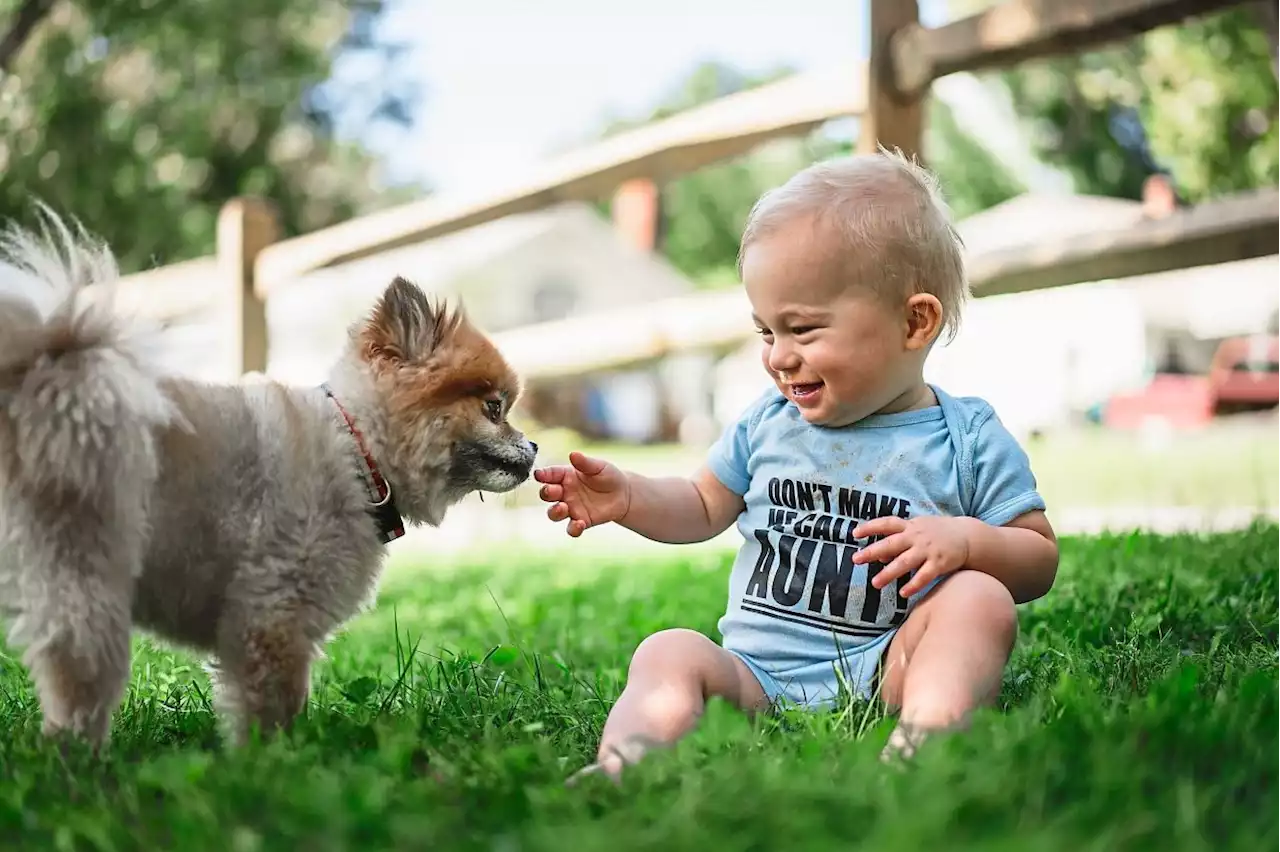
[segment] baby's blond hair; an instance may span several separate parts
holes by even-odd
[[[840,240],[840,268],[851,284],[869,288],[882,297],[894,299],[917,293],[931,294],[941,302],[943,314],[940,338],[954,338],[968,290],[963,258],[963,244],[952,223],[950,213],[935,176],[902,153],[881,148],[878,153],[842,157],[814,164],[794,175],[786,183],[762,195],[750,212],[740,245],[738,267],[741,274],[743,256],[752,242],[801,217],[832,227]]]

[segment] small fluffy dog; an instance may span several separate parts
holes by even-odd
[[[157,354],[158,330],[111,310],[109,295],[119,273],[110,248],[44,208],[40,233],[11,227],[0,240],[0,616],[11,620],[10,643],[23,651],[41,703],[44,733],[68,732],[101,746],[129,678],[131,630],[136,627],[212,656],[219,712],[233,740],[241,743],[254,725],[266,732],[286,726],[306,705],[310,667],[331,633],[371,600],[388,541],[403,534],[402,519],[437,526],[449,507],[473,491],[507,492],[529,478],[537,448],[506,420],[519,392],[519,379],[491,342],[458,311],[432,305],[418,288],[401,278],[391,282],[368,316],[352,326],[346,348],[322,387],[288,387],[272,382],[223,386],[164,375]]]

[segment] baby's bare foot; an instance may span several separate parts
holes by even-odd
[[[567,787],[577,786],[584,778],[593,775],[603,775],[616,785],[620,785],[620,777],[624,763],[621,758],[611,754],[577,771],[568,777],[565,783]]]
[[[896,761],[909,761],[915,754],[917,749],[927,736],[929,731],[922,728],[906,726],[900,723],[892,732],[880,754],[880,760],[884,763],[890,763]]]
[[[566,786],[575,786],[585,777],[592,775],[603,775],[616,785],[620,785],[622,771],[625,766],[637,763],[648,750],[663,745],[660,741],[641,735],[631,735],[615,745],[603,746],[595,762],[577,771],[566,780]]]
[[[881,752],[880,758],[883,763],[908,762],[913,758],[922,744],[932,735],[954,733],[967,729],[969,722],[966,718],[947,725],[930,726],[900,722],[891,734]]]

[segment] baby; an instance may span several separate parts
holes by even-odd
[[[910,755],[923,734],[962,725],[973,709],[996,698],[1017,631],[1015,604],[1042,597],[1055,581],[1059,550],[1026,455],[983,399],[951,396],[923,380],[923,362],[940,336],[954,334],[967,291],[961,245],[932,175],[897,153],[884,152],[818,163],[762,197],[748,216],[738,264],[761,339],[761,362],[775,386],[750,406],[711,449],[706,464],[689,478],[648,478],[574,452],[568,464],[534,472],[551,521],[566,521],[570,537],[611,521],[653,540],[671,543],[703,542],[736,523],[744,541],[731,571],[727,610],[719,622],[722,646],[697,631],[670,628],[649,636],[635,649],[624,690],[606,721],[596,762],[581,772],[618,775],[650,748],[671,743],[694,727],[710,697],[717,696],[752,714],[784,701],[808,708],[829,707],[844,692],[869,700],[876,694],[899,719],[883,753]]]

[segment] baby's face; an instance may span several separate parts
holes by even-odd
[[[908,334],[905,306],[898,311],[855,282],[841,281],[841,273],[821,228],[800,220],[752,243],[743,257],[742,277],[763,342],[762,363],[781,392],[794,403],[808,422],[826,426],[848,425],[891,404],[910,384],[913,368],[918,375],[919,365],[904,343]]]

